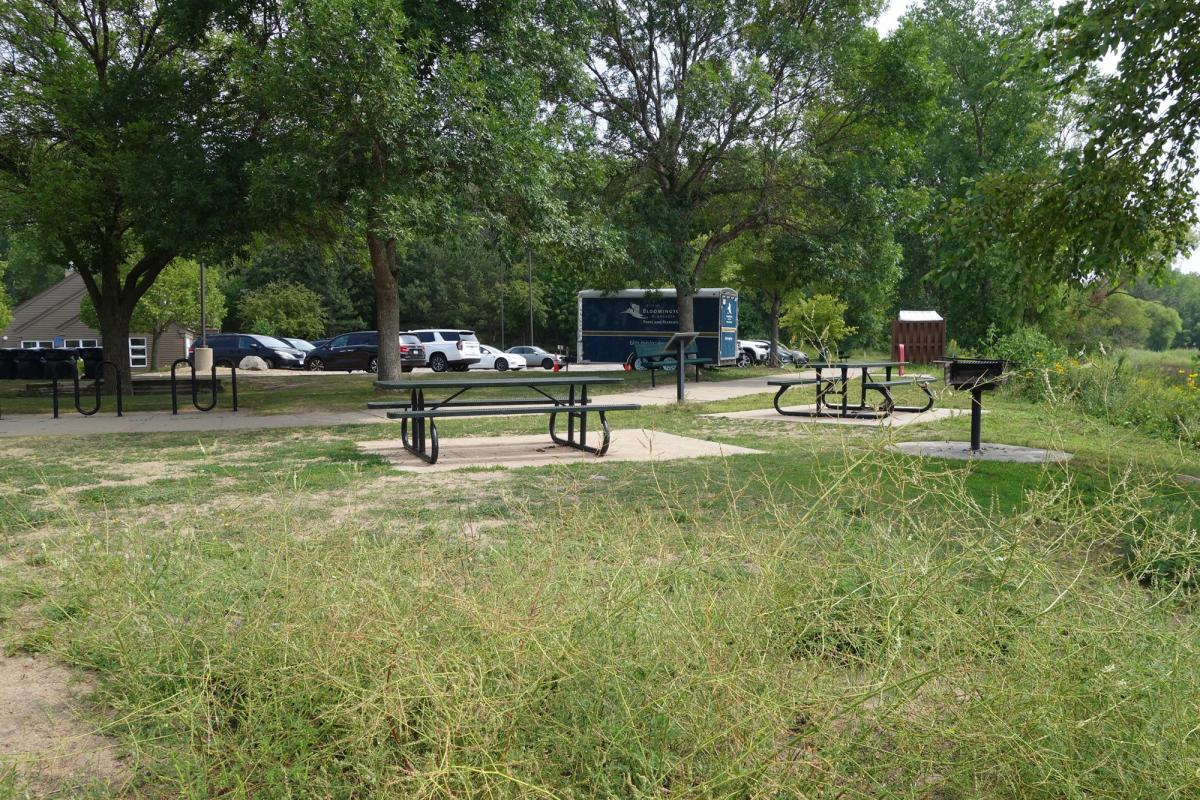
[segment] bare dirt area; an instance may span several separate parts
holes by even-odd
[[[76,677],[72,671],[47,659],[21,655],[10,657],[0,655],[0,775],[11,770],[34,791],[67,795],[89,787],[117,787],[128,779],[128,769],[119,756],[115,740],[97,734],[93,726],[83,719],[84,699],[94,688],[88,681]]]

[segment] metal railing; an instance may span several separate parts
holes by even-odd
[[[69,360],[56,360],[49,363],[51,377],[53,418],[60,418],[59,383],[61,369],[65,367],[70,370],[73,387],[73,400],[76,411],[85,416],[92,416],[99,412],[102,403],[103,377],[105,365],[112,368],[116,393],[116,412],[118,417],[123,417],[123,392],[118,367],[114,362],[105,360],[98,363],[93,385],[95,393],[95,399],[93,407],[87,411],[82,407],[80,379],[80,366],[84,361],[77,356]]]
[[[221,365],[227,365],[230,370],[230,378],[232,411],[238,411],[237,374],[237,367],[232,361],[227,359],[214,362],[211,368],[211,374],[209,381],[211,400],[207,405],[201,405],[199,398],[199,387],[195,365],[186,358],[181,358],[174,361],[171,366],[171,402],[173,415],[178,415],[177,368],[180,364],[187,364],[190,370],[190,390],[193,407],[202,412],[212,411],[217,405],[219,390],[216,368]]]

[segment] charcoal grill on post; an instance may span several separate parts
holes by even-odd
[[[957,390],[969,390],[972,396],[971,413],[971,452],[978,452],[981,447],[982,392],[997,389],[1004,382],[1006,361],[997,359],[950,359],[945,362],[946,384]]]

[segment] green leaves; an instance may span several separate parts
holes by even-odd
[[[319,338],[326,333],[326,320],[319,295],[300,285],[286,281],[277,281],[245,293],[240,300],[237,312],[248,332],[273,336],[291,336],[309,339]]]

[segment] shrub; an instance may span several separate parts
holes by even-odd
[[[846,302],[825,293],[808,297],[797,294],[786,300],[780,322],[793,333],[795,343],[806,345],[819,352],[836,351],[838,344],[856,332],[858,328],[848,325],[845,320]]]
[[[990,357],[1003,359],[1008,362],[1010,370],[1017,372],[1042,369],[1065,360],[1067,352],[1038,328],[1030,326],[1022,326],[1009,333],[1000,336],[994,326],[988,329],[983,345],[984,352]]]
[[[1179,368],[1168,374],[1154,363],[1135,367],[1124,354],[1083,360],[1065,359],[1044,365],[1027,366],[1014,372],[1009,391],[1031,399],[1069,405],[1087,415],[1115,426],[1135,428],[1155,436],[1191,447],[1200,447],[1200,370]]]

